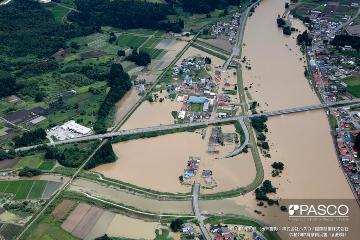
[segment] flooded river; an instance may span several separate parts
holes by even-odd
[[[330,129],[325,112],[321,110],[268,118],[268,122],[271,159],[262,158],[265,174],[265,179],[271,180],[274,186],[278,188],[275,198],[286,199],[353,199],[352,193],[340,166],[335,151],[330,133]],[[304,57],[296,45],[295,34],[289,37],[284,36],[276,25],[277,15],[283,13],[285,0],[263,0],[257,8],[254,14],[248,21],[245,29],[243,54],[250,62],[252,69],[243,71],[244,86],[251,87],[250,91],[252,98],[260,103],[260,110],[274,110],[320,103],[304,75],[304,62],[299,59]],[[250,193],[243,196],[227,200],[215,201],[201,201],[201,210],[212,212],[228,212],[246,214],[271,224],[278,223],[269,213],[269,208],[265,209],[256,205],[254,193]],[[281,161],[286,165],[281,177],[271,177],[271,164],[275,161]],[[255,209],[261,211],[264,216],[253,213]],[[299,22],[295,21],[296,28],[302,26]]]

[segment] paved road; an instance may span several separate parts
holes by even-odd
[[[245,147],[249,144],[249,132],[247,127],[245,123],[243,118],[242,118],[238,120],[240,124],[242,129],[243,129],[245,139],[243,144],[228,155],[226,156],[227,158],[236,156],[236,155],[240,154]]]
[[[212,239],[208,231],[205,226],[203,219],[200,212],[199,205],[198,197],[199,197],[200,184],[199,183],[195,183],[193,186],[192,201],[192,205],[194,214],[198,221],[202,234],[205,239],[206,240],[212,240]]]
[[[242,42],[243,37],[247,19],[249,17],[250,9],[260,2],[258,1],[249,6],[244,12],[241,21],[238,31],[237,35],[236,42],[232,50],[232,52],[230,56],[226,62],[224,63],[223,70],[226,71],[231,63],[234,57],[239,56],[240,56],[241,52],[241,48]]]
[[[181,129],[183,128],[204,127],[210,125],[218,124],[236,121],[241,119],[246,120],[257,117],[265,116],[268,117],[295,113],[308,111],[349,104],[360,103],[360,99],[355,99],[342,101],[331,103],[325,103],[317,105],[306,106],[302,107],[286,109],[277,111],[265,112],[257,114],[241,116],[237,116],[229,118],[206,120],[208,121],[190,123],[180,124],[163,125],[151,127],[117,131],[101,134],[97,134],[80,137],[61,141],[57,141],[52,143],[47,143],[48,146],[52,146],[57,145],[66,144],[99,139],[104,139],[122,136],[127,136],[131,135],[149,133],[161,131]],[[23,147],[15,149],[17,151],[27,151],[38,147],[42,145],[34,145],[32,146]]]

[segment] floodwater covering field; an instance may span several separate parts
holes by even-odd
[[[124,216],[81,202],[70,214],[61,226],[64,230],[81,239],[93,239],[102,236],[106,234],[112,237],[122,237],[134,239],[155,239],[155,230],[157,227],[158,223],[154,222],[148,222]],[[141,231],[136,230],[141,228]]]
[[[210,132],[210,128],[208,128],[205,140],[200,133],[186,132],[167,135],[152,138],[136,140],[114,144],[113,147],[118,157],[118,161],[97,167],[94,170],[105,175],[105,176],[147,188],[167,192],[190,192],[192,187],[181,185],[178,177],[183,174],[184,169],[186,168],[189,157],[200,157],[200,162],[198,174],[193,179],[201,182],[201,174],[202,170],[212,170],[214,178],[218,186],[206,192],[216,192],[229,190],[247,185],[255,178],[255,167],[250,153],[231,158],[223,158],[237,146],[234,144],[227,144],[218,148],[220,152],[219,154],[211,154],[207,153],[208,143],[208,136]],[[223,126],[224,133],[230,133],[235,131],[233,125]]]

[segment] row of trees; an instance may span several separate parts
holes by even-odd
[[[130,78],[128,74],[124,72],[123,67],[119,64],[113,64],[110,69],[110,72],[107,77],[108,81],[108,87],[110,87],[110,90],[105,98],[98,111],[96,124],[95,122],[94,126],[94,130],[98,133],[102,133],[106,132],[106,121],[110,111],[116,102],[120,100],[127,92],[132,86]]]
[[[25,167],[19,171],[18,175],[21,177],[31,177],[41,175],[41,170],[32,168],[30,168],[26,166],[27,167]]]
[[[115,0],[111,1],[107,0],[76,0],[75,3],[76,7],[79,11],[74,11],[68,16],[69,20],[77,23],[83,26],[102,26],[104,25],[116,27],[124,29],[135,28],[141,28],[156,29],[176,31],[178,32],[183,26],[183,21],[179,20],[175,21],[169,21],[166,17],[170,14],[175,14],[174,9],[166,4],[147,1],[121,0]]]
[[[46,139],[46,133],[44,129],[40,128],[27,132],[23,133],[23,135],[21,136],[17,136],[14,138],[15,146],[17,147],[21,147],[30,145],[39,144],[43,141],[42,140]]]

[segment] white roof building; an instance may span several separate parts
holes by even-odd
[[[76,123],[74,120],[70,120],[62,125],[61,127],[66,128],[71,131],[82,134],[82,135],[86,135],[90,133],[91,131],[91,129]]]

